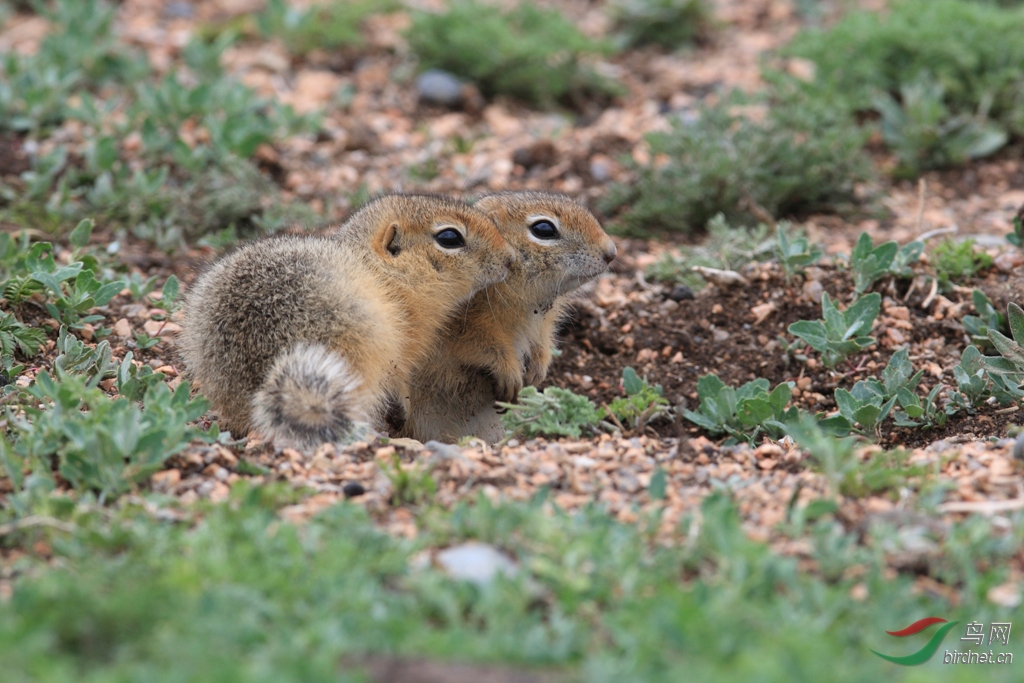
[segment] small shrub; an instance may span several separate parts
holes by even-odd
[[[860,298],[844,311],[839,311],[826,292],[822,296],[823,319],[812,321],[803,320],[792,323],[788,328],[788,332],[801,339],[821,354],[822,360],[827,367],[833,367],[841,360],[875,343],[875,339],[866,335],[871,331],[875,319],[880,309],[881,297],[878,293],[872,293]]]
[[[442,69],[475,83],[486,97],[505,95],[536,105],[575,104],[593,95],[604,96],[618,92],[618,88],[606,78],[598,75],[588,63],[588,56],[605,52],[605,46],[586,37],[558,11],[543,9],[525,0],[507,12],[474,0],[455,0],[444,14],[417,13],[406,35],[412,49],[419,57],[421,69]]]
[[[994,259],[986,253],[975,249],[973,239],[967,239],[959,241],[946,239],[939,243],[932,252],[932,261],[941,285],[947,286],[955,282],[975,276],[979,271],[992,267]]]
[[[885,14],[865,11],[849,14],[828,30],[802,32],[784,52],[814,61],[817,70],[813,82],[803,86],[813,99],[828,101],[851,112],[878,111],[882,116],[883,134],[901,160],[896,172],[904,176],[932,166],[949,164],[992,153],[1006,143],[1007,134],[1024,135],[1024,89],[1021,84],[1024,44],[1017,38],[1024,30],[1024,12],[959,0],[899,0]]]
[[[622,42],[629,47],[656,45],[670,50],[705,40],[711,29],[711,12],[705,0],[613,0],[608,7],[614,29],[621,37]]]
[[[575,394],[569,390],[556,387],[547,387],[543,393],[537,391],[535,387],[525,387],[520,393],[518,404],[498,403],[508,411],[502,418],[503,424],[510,434],[531,437],[545,435],[578,438],[585,433],[592,434],[596,433],[601,422],[602,412],[595,404],[586,397]]]
[[[898,99],[884,92],[874,97],[874,107],[880,114],[883,139],[896,154],[898,163],[892,174],[898,178],[914,178],[924,170],[959,165],[971,160],[988,156],[1003,147],[1009,139],[1006,131],[977,114],[953,115],[943,101],[944,86],[930,77],[923,77],[916,81],[901,85]]]
[[[789,383],[781,383],[769,392],[769,381],[761,377],[734,389],[726,385],[714,373],[700,377],[697,386],[700,403],[697,411],[683,410],[684,417],[714,435],[727,434],[734,439],[753,443],[759,434],[766,433],[776,438],[785,434],[784,423],[796,419],[798,412],[795,407],[787,410],[792,388]]]
[[[687,233],[703,226],[719,212],[730,222],[750,223],[755,216],[755,205],[775,216],[828,208],[854,201],[854,183],[867,177],[870,167],[862,151],[865,135],[847,121],[841,109],[792,97],[783,97],[769,107],[762,121],[739,114],[737,98],[701,110],[695,121],[673,119],[671,131],[650,133],[647,137],[653,158],[659,159],[658,163],[639,167],[634,185],[613,187],[603,203],[605,212],[626,208],[613,227],[621,232],[644,235],[659,231]]]
[[[201,431],[187,425],[207,411],[207,404],[202,398],[190,399],[188,382],[182,382],[173,393],[165,383],[156,383],[146,392],[142,409],[126,398],[112,400],[101,390],[80,376],[64,373],[58,383],[43,371],[29,390],[37,405],[24,405],[24,417],[7,412],[15,438],[13,445],[0,436],[7,474],[17,489],[22,486],[22,472],[26,466],[38,475],[52,480],[51,467],[55,465],[61,476],[77,490],[97,492],[100,502],[125,492],[160,469],[167,458],[183,449]]]

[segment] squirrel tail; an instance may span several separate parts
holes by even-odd
[[[362,381],[344,358],[320,344],[310,343],[299,343],[276,358],[261,388],[253,399],[253,422],[258,432],[282,445],[292,445],[304,449],[311,449],[325,442],[345,441],[367,430],[364,406],[360,405],[357,391]]]

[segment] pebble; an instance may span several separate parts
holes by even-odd
[[[422,101],[445,106],[456,106],[462,102],[463,96],[463,84],[457,77],[443,70],[433,69],[424,72],[416,78],[416,88],[418,96]]]
[[[668,295],[668,298],[678,303],[685,300],[693,300],[695,296],[691,288],[683,284],[677,284]]]
[[[114,335],[126,339],[132,337],[132,332],[130,324],[127,318],[121,318],[113,325],[112,332]]]
[[[820,303],[824,289],[822,283],[817,280],[808,280],[803,286],[803,291],[806,297],[811,301],[815,303]]]
[[[612,171],[611,160],[606,156],[598,153],[591,158],[589,166],[589,171],[592,178],[595,182],[605,182],[611,179]]]
[[[998,255],[994,260],[994,264],[999,271],[1007,273],[1011,272],[1023,264],[1024,264],[1024,255],[1020,251],[1015,249]]]
[[[516,564],[508,557],[489,544],[477,542],[468,542],[438,552],[436,558],[437,564],[453,579],[466,581],[482,586],[489,584],[499,573],[508,576],[513,576],[517,570]]]
[[[350,482],[343,485],[342,491],[346,499],[350,499],[364,495],[366,491],[365,487],[361,484],[357,482]]]

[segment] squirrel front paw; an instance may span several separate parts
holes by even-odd
[[[534,347],[524,360],[524,380],[523,384],[527,386],[535,386],[541,382],[545,378],[552,359],[552,355],[550,349],[546,347]]]
[[[514,379],[510,378],[503,382],[498,382],[495,387],[495,391],[496,399],[502,402],[511,403],[517,402],[519,394],[523,387],[523,383],[521,376]]]

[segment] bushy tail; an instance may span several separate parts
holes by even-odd
[[[359,403],[357,390],[362,382],[344,358],[319,344],[300,343],[276,358],[266,379],[253,400],[253,423],[259,432],[279,444],[311,449],[325,442],[343,441],[366,430],[366,408]]]

